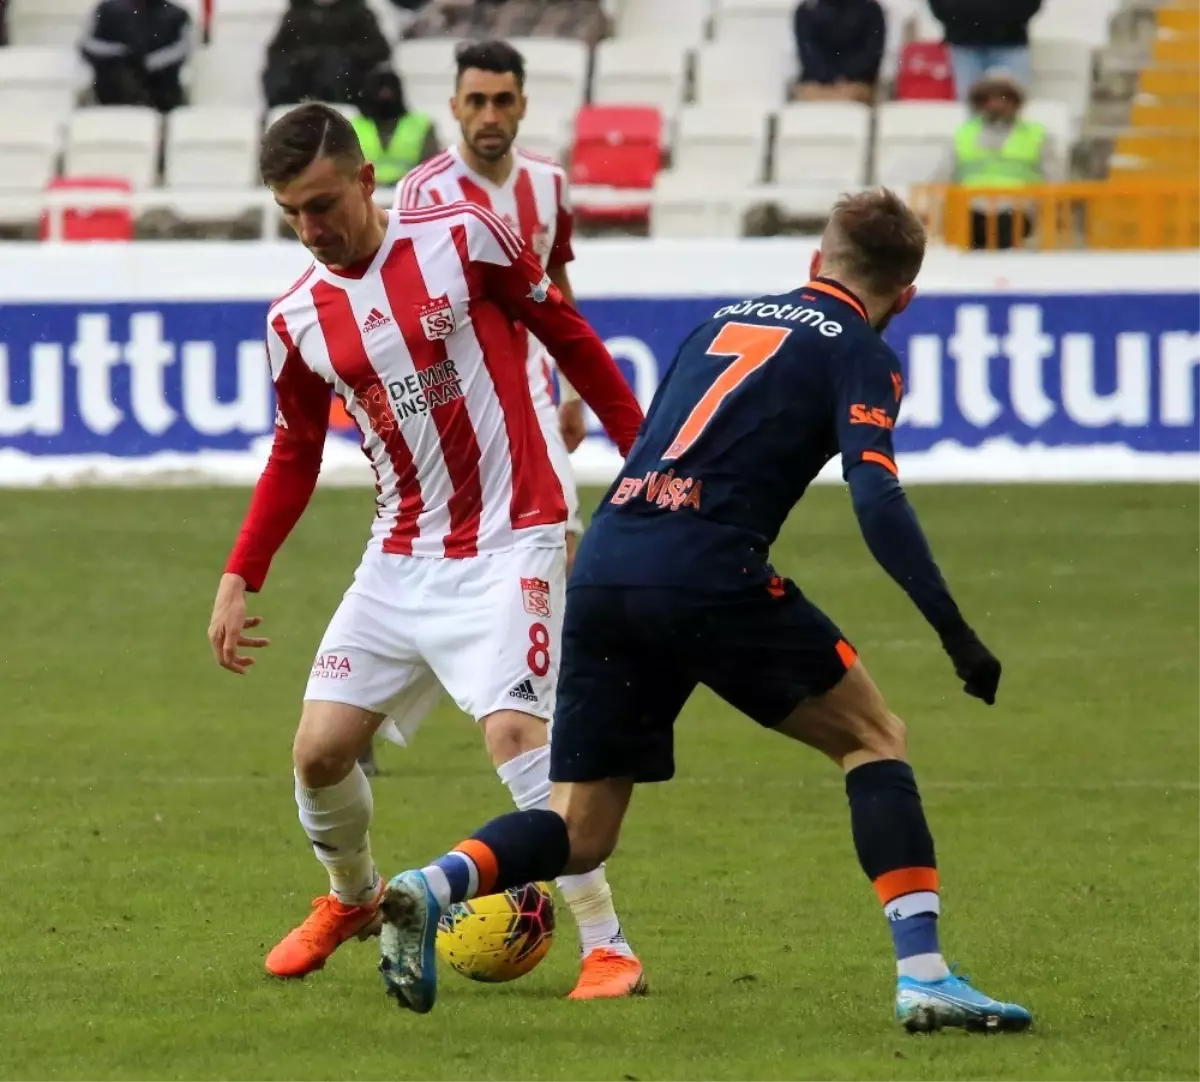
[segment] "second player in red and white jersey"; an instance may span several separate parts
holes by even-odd
[[[436,206],[464,199],[491,210],[516,232],[547,270],[563,268],[574,259],[571,241],[573,224],[565,172],[555,161],[528,152],[514,144],[511,148],[512,168],[506,180],[499,185],[471,168],[458,146],[451,147],[409,173],[397,190],[395,205],[401,209]],[[561,439],[552,391],[551,359],[544,345],[524,328],[520,329],[526,340],[528,374],[532,397],[568,501],[570,531],[581,532],[575,486],[566,448]]]

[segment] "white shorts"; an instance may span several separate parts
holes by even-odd
[[[551,397],[548,376],[549,368],[540,360],[530,362],[530,380],[533,403],[546,443],[552,465],[562,485],[568,515],[566,526],[568,532],[579,536],[584,532],[579,514],[579,498],[569,454],[562,438],[558,415],[558,409]]]
[[[565,591],[565,548],[523,548],[461,560],[393,555],[369,548],[321,640],[304,699],[344,703],[387,715],[380,733],[399,744],[409,743],[444,688],[462,710],[478,720],[498,710],[518,710],[549,721],[553,716]]]

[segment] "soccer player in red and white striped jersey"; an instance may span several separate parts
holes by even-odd
[[[397,209],[411,209],[467,200],[492,210],[521,236],[570,303],[575,303],[566,265],[575,259],[572,247],[573,222],[566,173],[558,163],[520,148],[515,142],[526,107],[523,57],[513,46],[500,40],[465,44],[457,53],[457,76],[452,108],[461,128],[461,141],[412,170],[397,187],[394,205]],[[532,395],[551,455],[568,500],[568,568],[581,530],[576,489],[568,456],[586,435],[582,402],[568,381],[560,376],[561,402],[556,411],[552,396],[550,356],[538,338],[523,330],[528,342],[528,365]]]
[[[372,790],[356,758],[380,727],[401,744],[410,740],[442,688],[479,722],[492,760],[522,808],[543,805],[549,793],[547,725],[553,714],[565,580],[565,499],[533,407],[518,320],[545,340],[622,451],[628,451],[643,417],[604,346],[516,235],[497,216],[469,202],[390,214],[374,204],[374,168],[364,160],[352,127],[335,110],[313,103],[292,111],[269,128],[260,153],[263,178],[316,262],[268,312],[267,347],[278,403],[274,446],[218,589],[209,635],[218,662],[241,674],[254,660],[242,650],[268,645],[250,632],[260,619],[246,616],[245,594],[262,588],[271,560],[301,515],[317,482],[333,390],[357,424],[376,479],[376,516],[363,560],[316,653],[293,750],[300,821],[330,879],[330,892],[318,898],[307,918],[269,953],[265,967],[276,977],[299,977],[321,966],[342,941],[375,930],[380,883],[368,842]]]

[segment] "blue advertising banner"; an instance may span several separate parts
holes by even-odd
[[[907,391],[897,435],[898,451],[922,451],[947,441],[970,449],[999,436],[1017,445],[1125,447],[1138,452],[1196,453],[1200,448],[1200,298],[1194,293],[922,295],[886,334],[905,365]],[[0,305],[0,447],[40,456],[99,454],[133,458],[161,452],[238,451],[271,430],[273,403],[262,341],[266,301]],[[607,343],[645,406],[679,343],[696,324],[739,297],[584,299],[580,307]]]

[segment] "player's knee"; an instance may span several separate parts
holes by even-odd
[[[542,719],[516,711],[498,711],[482,719],[481,724],[487,749],[494,765],[499,766],[528,751],[544,746],[548,739],[546,722]]]
[[[871,723],[863,729],[863,749],[883,758],[892,759],[905,759],[907,755],[906,724],[892,712],[885,710],[880,716],[871,719]]]
[[[296,775],[302,784],[309,788],[322,788],[334,785],[346,778],[357,760],[357,751],[340,746],[301,731],[297,734],[293,747],[293,763]]]

